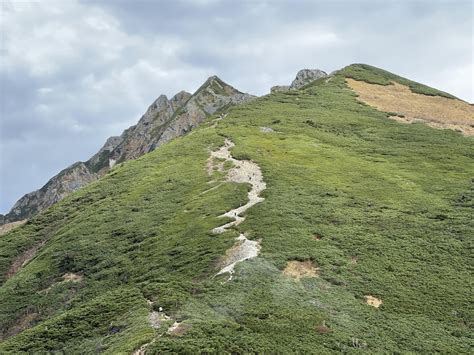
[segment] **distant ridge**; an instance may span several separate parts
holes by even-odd
[[[226,83],[216,76],[210,76],[193,95],[183,90],[169,99],[164,95],[160,95],[149,107],[137,124],[127,129],[119,136],[110,137],[99,151],[86,162],[77,162],[66,168],[52,178],[41,188],[25,195],[17,201],[8,214],[0,216],[0,224],[29,219],[38,213],[64,198],[72,192],[100,178],[116,164],[132,159],[135,159],[153,150],[172,139],[188,132],[198,125],[208,116],[227,107],[251,100],[255,97],[239,91]]]

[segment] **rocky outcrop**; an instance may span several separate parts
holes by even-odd
[[[295,78],[290,85],[279,85],[271,87],[271,93],[286,92],[292,90],[297,90],[314,81],[323,78],[328,77],[327,73],[321,70],[317,69],[301,69],[297,74]]]
[[[271,90],[272,93],[279,92],[285,92],[289,90],[290,88],[290,86],[286,85],[277,85],[272,87]]]
[[[297,73],[296,77],[293,81],[290,86],[290,89],[298,89],[310,83],[311,82],[321,78],[328,77],[327,73],[321,70],[317,69],[302,69]]]
[[[193,95],[184,91],[178,93],[170,99],[163,95],[159,96],[150,106],[137,124],[125,130],[121,136],[110,137],[99,151],[86,162],[78,162],[65,169],[51,179],[40,189],[24,195],[5,216],[0,215],[0,224],[31,218],[39,212],[59,201],[72,192],[86,185],[102,176],[117,163],[136,158],[153,150],[172,139],[190,131],[211,115],[230,106],[249,101],[256,97],[240,92],[215,76],[211,76]]]

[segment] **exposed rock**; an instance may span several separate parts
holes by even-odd
[[[289,85],[277,85],[272,87],[271,90],[272,93],[279,92],[285,92],[291,89]]]
[[[290,90],[295,90],[299,89],[315,80],[326,77],[328,77],[327,73],[321,70],[317,69],[301,69],[297,74],[295,78],[290,85],[279,85],[271,87],[271,93],[282,92],[286,92]]]
[[[29,219],[42,210],[50,206],[76,190],[84,186],[97,179],[98,175],[93,173],[84,162],[78,162],[63,170],[50,180],[40,189],[27,194],[18,200],[9,213],[5,217],[5,222],[7,223],[24,219]]]
[[[78,162],[65,169],[51,179],[40,189],[24,195],[13,207],[7,215],[0,217],[0,224],[31,218],[39,212],[59,201],[72,192],[99,178],[103,175],[117,163],[136,158],[153,150],[172,139],[188,132],[198,125],[209,116],[231,105],[239,104],[255,98],[251,95],[243,93],[222,81],[216,76],[212,76],[192,95],[184,91],[178,93],[170,99],[163,95],[159,96],[150,106],[137,124],[125,130],[121,136],[110,137],[99,151],[86,162]]]
[[[111,151],[113,151],[124,139],[120,136],[113,136],[107,139],[104,145],[93,157],[89,159],[88,164],[90,170],[94,171],[98,171],[105,166],[104,162],[105,163]],[[110,160],[109,163],[110,166]]]
[[[303,69],[298,72],[296,77],[293,81],[290,86],[291,89],[298,89],[310,83],[311,82],[321,78],[328,77],[327,73],[318,69]]]

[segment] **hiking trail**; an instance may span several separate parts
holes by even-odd
[[[234,209],[230,210],[218,217],[228,217],[234,220],[213,229],[213,234],[219,234],[223,233],[232,227],[238,225],[246,219],[242,214],[254,205],[263,201],[265,199],[259,195],[266,187],[260,167],[256,163],[246,160],[238,160],[232,157],[230,150],[235,144],[226,138],[224,145],[217,150],[212,152],[208,162],[208,166],[214,166],[214,160],[223,160],[231,162],[234,166],[229,171],[226,178],[227,182],[246,183],[251,184],[251,188],[248,194],[248,202],[244,205]],[[235,265],[242,261],[254,258],[260,253],[260,242],[249,240],[243,232],[236,239],[237,243],[230,249],[226,253],[221,269],[216,275],[227,273],[230,274],[228,281],[232,279]]]

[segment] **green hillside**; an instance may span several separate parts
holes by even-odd
[[[329,79],[323,78],[299,90],[275,93],[226,110],[227,116],[214,115],[194,131],[138,159],[115,166],[105,177],[82,189],[0,238],[0,353],[60,351],[67,353],[131,353],[146,344],[146,353],[176,352],[259,353],[324,353],[336,351],[469,353],[472,345],[472,258],[474,194],[474,140],[453,131],[433,129],[421,123],[407,125],[388,119],[386,114],[361,103],[345,83],[345,76],[385,85],[394,80],[410,87],[414,92],[452,97],[370,66],[353,64]],[[247,202],[248,185],[224,181],[231,164],[209,176],[206,167],[210,153],[224,144],[225,137],[236,144],[231,151],[234,158],[258,163],[265,181],[264,201],[248,209],[244,223],[222,234],[212,234],[212,229],[224,223],[218,216]],[[220,261],[241,231],[248,239],[262,241],[259,257],[239,263],[231,280],[225,275],[216,276]],[[289,261],[311,261],[318,270],[318,277],[293,278],[281,273]],[[168,315],[157,329],[150,326],[149,317],[151,310]],[[367,304],[363,297],[371,295],[383,302],[378,309]],[[28,251],[35,256],[21,268],[21,257]],[[181,323],[181,332],[167,332],[174,321]]]

